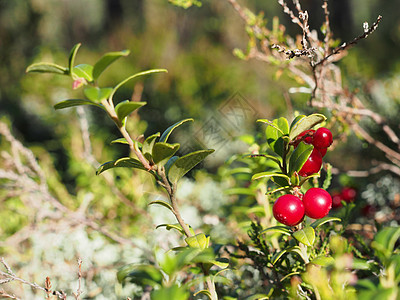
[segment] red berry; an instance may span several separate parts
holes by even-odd
[[[297,197],[291,194],[287,194],[280,197],[276,200],[273,206],[273,214],[276,220],[282,224],[290,226],[294,226],[298,224],[303,220],[305,212],[303,202]]]
[[[328,192],[320,188],[311,188],[304,194],[303,201],[305,213],[308,217],[315,219],[319,219],[325,217],[329,212],[332,206],[332,198]]]
[[[332,134],[330,130],[326,128],[322,127],[318,129],[317,130],[314,135],[313,142],[314,147],[321,148],[326,148],[330,146],[332,144],[333,140]]]
[[[319,172],[320,169],[322,165],[322,157],[319,151],[318,151],[315,147],[305,163],[304,164],[299,172],[300,177],[301,176],[306,177],[312,174]]]
[[[316,131],[311,129],[309,130],[304,131],[297,136],[295,140],[294,147],[295,148],[297,147],[300,142],[301,138],[307,134],[308,136],[301,141],[305,143],[306,144],[312,144],[313,138],[313,136],[315,132]]]
[[[342,189],[341,194],[342,198],[347,202],[351,202],[354,201],[357,193],[355,189],[350,187],[346,187]]]
[[[326,154],[327,152],[327,150],[329,148],[317,148],[317,149],[320,153],[323,158]]]
[[[337,192],[335,192],[332,196],[332,206],[333,208],[337,208],[342,207],[342,203],[341,202],[343,199],[341,194]]]

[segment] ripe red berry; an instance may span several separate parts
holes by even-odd
[[[342,198],[347,202],[351,202],[354,201],[357,193],[355,189],[350,187],[346,187],[342,189],[341,194]]]
[[[333,137],[331,132],[329,129],[322,127],[318,129],[317,129],[314,135],[312,144],[317,148],[325,148],[329,147],[332,143],[333,141]]]
[[[322,158],[321,153],[317,150],[319,149],[314,148],[312,152],[305,163],[304,164],[299,172],[299,175],[305,177],[315,173],[319,172],[320,169],[322,165]]]
[[[341,193],[335,192],[332,196],[332,206],[333,208],[337,208],[342,207],[342,205],[341,201],[344,200],[342,197]]]
[[[276,220],[282,224],[290,226],[294,226],[298,224],[303,220],[305,212],[304,206],[302,201],[297,197],[291,194],[287,194],[280,197],[276,200],[273,206],[273,214]]]
[[[329,148],[317,148],[317,149],[320,153],[323,158],[326,154],[327,152],[327,150]]]
[[[311,188],[304,194],[303,201],[305,213],[308,217],[315,219],[319,219],[325,217],[329,212],[332,206],[332,198],[328,192],[320,188]]]

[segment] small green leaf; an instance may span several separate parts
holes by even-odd
[[[71,73],[74,80],[78,79],[79,78],[83,78],[87,80],[88,82],[92,82],[93,80],[93,76],[92,71],[93,73],[93,66],[88,64],[81,64],[72,68],[72,69]]]
[[[116,139],[112,141],[111,140],[111,144],[117,144],[117,143],[121,144],[125,144],[129,145],[128,141],[124,138],[120,138]]]
[[[40,62],[42,63],[34,63],[27,67],[26,72],[28,73],[32,72],[45,73],[52,73],[57,74],[68,75],[68,69],[64,67],[60,66],[56,64],[50,63],[46,63]]]
[[[102,109],[104,109],[103,105],[95,103],[95,102],[89,100],[81,99],[69,99],[58,103],[55,105],[54,106],[55,109],[62,109],[76,106],[85,105],[91,105],[96,106]]]
[[[75,59],[78,51],[81,45],[81,43],[79,43],[75,45],[74,46],[71,50],[69,56],[69,61],[68,68],[69,74],[71,74],[73,67],[75,63]]]
[[[142,265],[130,264],[121,268],[117,273],[117,278],[120,283],[127,281],[138,284],[143,286],[146,285],[154,286],[158,286],[162,284],[163,276],[161,272],[155,267],[151,265]]]
[[[179,224],[161,224],[157,226],[156,229],[163,227],[164,227],[168,230],[174,229],[181,233],[181,234],[185,234],[183,229],[182,228]]]
[[[171,211],[173,211],[173,209],[170,203],[167,202],[162,200],[156,200],[151,202],[147,205],[150,205],[157,204],[163,206],[167,208]],[[161,226],[162,226],[164,225],[161,225],[157,226],[157,228]]]
[[[300,143],[290,156],[289,163],[289,175],[291,176],[295,171],[299,172],[304,164],[307,160],[313,150],[313,146],[302,143]]]
[[[213,264],[221,268],[223,268],[223,269],[228,267],[229,265],[229,260],[226,258],[218,258],[214,260],[209,261]]]
[[[371,245],[376,251],[377,252],[377,256],[384,262],[393,254],[394,247],[396,243],[400,236],[400,227],[385,227],[376,234],[374,240]]]
[[[168,139],[173,130],[180,126],[186,122],[190,121],[192,122],[195,120],[191,118],[189,118],[180,121],[172,125],[166,129],[163,133],[160,138],[160,142],[166,142]]]
[[[167,70],[163,69],[152,69],[150,70],[149,70],[137,73],[131,76],[130,76],[115,86],[110,96],[110,99],[113,99],[113,97],[117,90],[123,85],[129,81],[135,78],[146,75],[154,73],[167,72]]]
[[[290,178],[286,176],[285,177],[281,176],[274,176],[270,179],[275,183],[281,187],[285,187],[285,188],[291,185]]]
[[[167,175],[168,176],[170,168],[176,161],[178,158],[179,160],[179,156],[174,156],[170,158],[167,162],[164,167],[165,167],[165,171]]]
[[[315,257],[311,262],[311,263],[323,266],[329,266],[334,264],[335,262],[334,258],[331,256],[327,256],[322,255]]]
[[[288,123],[286,119],[284,118],[278,118],[280,119],[276,119],[271,122],[267,120],[266,119],[268,125],[269,125],[266,129],[266,134],[267,142],[272,150],[280,156],[282,157],[284,153],[285,149],[285,145],[287,142],[285,139],[287,138],[288,130]],[[264,120],[257,120],[260,121],[266,121]]]
[[[157,133],[147,137],[145,141],[143,143],[142,151],[147,160],[151,161],[152,159],[152,152],[154,144],[155,144],[156,138],[160,136],[160,134],[159,132]]]
[[[190,153],[184,156],[177,159],[171,166],[169,170],[168,175],[169,180],[173,183],[177,183],[184,175],[192,169],[199,163],[205,159],[208,155],[214,152],[214,150],[211,149],[207,150],[201,150]]]
[[[90,100],[96,102],[100,102],[103,100],[108,98],[112,90],[112,88],[106,88],[92,87],[88,87],[84,89],[84,95]]]
[[[205,290],[201,290],[197,292],[192,295],[195,296],[195,297],[200,294],[204,294],[205,295],[211,300],[212,300],[212,296],[210,292],[211,291]]]
[[[306,130],[312,129],[314,126],[326,120],[325,116],[321,114],[312,114],[308,116],[303,118],[302,118],[295,123],[291,129],[290,132],[289,136],[290,140],[292,140],[298,136],[298,135]]]
[[[290,126],[290,131],[292,131],[293,127],[302,119],[306,117],[305,115],[298,115],[292,122]]]
[[[127,100],[126,100],[117,104],[115,108],[115,111],[118,117],[118,118],[121,122],[131,113],[137,109],[147,104],[145,103],[147,102],[135,102]]]
[[[196,234],[198,235],[188,237],[185,239],[186,243],[192,248],[197,248],[204,249],[208,248],[209,244],[210,237],[206,237],[204,233],[203,233]]]
[[[179,300],[185,300],[189,299],[190,294],[189,293],[184,286],[179,286],[175,284],[167,287],[163,287],[159,289],[155,290],[152,291],[151,294],[150,298],[156,300],[172,300],[170,299]]]
[[[292,246],[294,247],[290,247],[279,252],[275,253],[271,259],[271,262],[274,266],[278,260],[285,254],[292,252],[297,254],[304,260],[303,254],[299,246]]]
[[[140,169],[142,170],[146,170],[140,161],[136,159],[128,157],[126,157],[114,161],[110,161],[105,163],[98,168],[96,172],[96,175],[98,175],[105,171],[110,169],[119,167],[132,168]]]
[[[308,246],[312,246],[315,240],[315,233],[314,229],[310,226],[307,226],[302,229],[293,233],[293,237],[301,243],[302,243]]]
[[[255,191],[248,188],[232,188],[224,190],[224,194],[229,195],[244,195],[255,196]]]
[[[260,172],[262,173],[257,173],[253,175],[251,179],[254,180],[256,180],[262,178],[278,177],[282,177],[288,180],[289,182],[290,178],[286,175],[281,173],[273,172]]]
[[[289,227],[283,226],[275,226],[262,230],[260,233],[260,235],[266,233],[280,233],[289,236],[293,233],[292,232]]]
[[[158,142],[154,144],[152,151],[152,157],[155,164],[163,165],[177,152],[180,147],[180,144],[176,143],[175,144],[171,144],[160,142]]]
[[[330,217],[328,216],[317,220],[310,225],[311,227],[315,229],[324,224],[328,222],[334,222],[332,221],[341,222],[341,219],[336,217]]]
[[[278,157],[266,154],[251,154],[247,155],[244,155],[244,157],[248,157],[253,158],[263,157],[271,160],[275,162],[276,162],[279,166],[281,162],[279,158]]]
[[[127,56],[131,53],[130,52],[129,50],[121,50],[123,51],[115,52],[110,52],[103,55],[96,63],[93,68],[93,79],[96,80],[106,68],[119,58],[123,56]]]

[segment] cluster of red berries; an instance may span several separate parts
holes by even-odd
[[[323,189],[319,188],[311,188],[303,195],[299,194],[300,198],[294,195],[289,194],[279,197],[275,202],[273,206],[273,214],[276,220],[284,225],[293,226],[297,225],[303,220],[305,215],[314,219],[319,219],[325,217],[329,212],[332,206],[332,199],[329,193]]]
[[[344,201],[348,203],[349,203],[354,201],[357,195],[357,191],[354,188],[350,187],[344,187],[340,192],[336,192],[332,194],[332,204],[333,208],[338,208],[342,206],[342,202],[340,201]]]
[[[331,131],[326,128],[322,127],[314,131],[313,129],[307,130],[298,135],[294,144],[295,148],[301,141],[307,144],[311,144],[315,147],[312,152],[303,166],[299,172],[300,176],[306,177],[318,172],[321,168],[322,164],[322,159],[325,155],[328,147],[333,143],[333,137]]]

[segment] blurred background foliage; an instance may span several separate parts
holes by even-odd
[[[47,176],[49,188],[63,204],[72,209],[78,208],[87,200],[90,204],[88,211],[105,225],[149,249],[156,244],[178,244],[177,240],[164,238],[165,229],[154,230],[154,225],[168,221],[168,217],[162,209],[146,207],[149,201],[162,197],[146,175],[119,169],[106,176],[94,176],[94,164],[127,155],[126,147],[109,145],[110,141],[118,137],[118,132],[102,112],[90,107],[81,112],[89,120],[93,158],[88,157],[82,137],[82,119],[75,109],[54,112],[53,105],[58,101],[81,96],[81,91],[72,91],[72,82],[67,82],[60,76],[25,75],[25,68],[33,62],[44,61],[65,65],[68,52],[78,41],[83,43],[76,63],[93,63],[105,52],[129,49],[132,53],[108,69],[101,78],[101,84],[112,85],[133,73],[152,68],[167,68],[168,74],[150,76],[143,82],[122,87],[117,98],[121,100],[138,96],[149,103],[132,117],[131,130],[133,136],[152,134],[183,118],[194,117],[195,125],[180,130],[174,138],[183,144],[199,136],[212,115],[218,119],[218,112],[234,95],[240,95],[253,110],[253,114],[242,121],[240,130],[225,127],[231,139],[207,166],[211,174],[204,171],[193,174],[183,182],[180,190],[184,215],[193,222],[193,227],[204,226],[218,243],[234,242],[237,237],[245,232],[237,229],[249,224],[240,209],[233,211],[229,204],[236,200],[223,192],[236,183],[225,170],[217,172],[217,168],[233,154],[247,151],[245,144],[233,141],[242,133],[255,134],[255,119],[285,116],[291,119],[295,110],[305,111],[306,98],[290,95],[286,91],[297,84],[294,78],[276,75],[278,70],[255,61],[243,61],[232,55],[235,48],[246,49],[247,37],[243,23],[227,1],[201,1],[201,7],[193,6],[187,9],[174,6],[164,0],[67,0],[0,0],[0,119],[8,123],[19,140],[33,151]],[[400,1],[358,0],[336,0],[330,2],[331,20],[335,38],[346,41],[361,33],[364,20],[371,24],[380,13],[383,20],[377,32],[351,50],[340,63],[346,81],[351,89],[358,88],[368,102],[390,120],[397,120],[400,102],[400,21],[397,10]],[[87,253],[88,264],[92,264],[93,277],[100,276],[106,283],[115,280],[113,271],[103,272],[111,266],[152,259],[145,250],[136,252],[126,245],[117,250],[108,244],[105,238],[78,226],[68,236],[75,236],[84,246],[100,253],[119,253],[105,262]],[[400,194],[398,179],[379,173],[379,178],[353,179],[342,176],[335,179],[336,186],[352,185],[359,188],[365,202],[375,205],[374,194],[380,194],[380,207]],[[0,199],[5,199],[0,214],[1,223],[0,238],[4,241],[34,220],[32,215],[17,197],[11,197],[3,184]],[[34,252],[26,252],[27,245],[20,244],[14,249],[0,243],[0,255],[15,255],[12,263],[21,267],[34,260],[36,268],[43,269],[39,262],[58,263],[61,252],[53,252],[53,257],[45,257],[46,239],[55,239],[51,231],[42,232],[42,237],[30,241],[30,249],[41,249]],[[327,156],[333,165],[343,170],[367,167],[373,152],[363,143],[350,138]],[[283,13],[276,1],[245,0],[241,3],[256,12],[264,11],[267,21],[276,15],[292,35],[301,34]],[[323,17],[320,0],[303,0],[303,7],[309,11],[311,27],[319,29]],[[108,298],[115,293],[114,288],[100,283],[86,288],[95,296]],[[60,238],[58,251],[74,244],[71,239]],[[254,197],[241,197],[243,206],[254,206]],[[76,248],[65,260],[70,267],[73,256],[85,251]],[[8,143],[0,138],[0,149],[8,151]],[[41,282],[42,273],[32,278]],[[59,264],[60,276],[66,272]],[[223,216],[229,216],[229,222],[224,223]],[[341,159],[345,153],[348,159]]]

